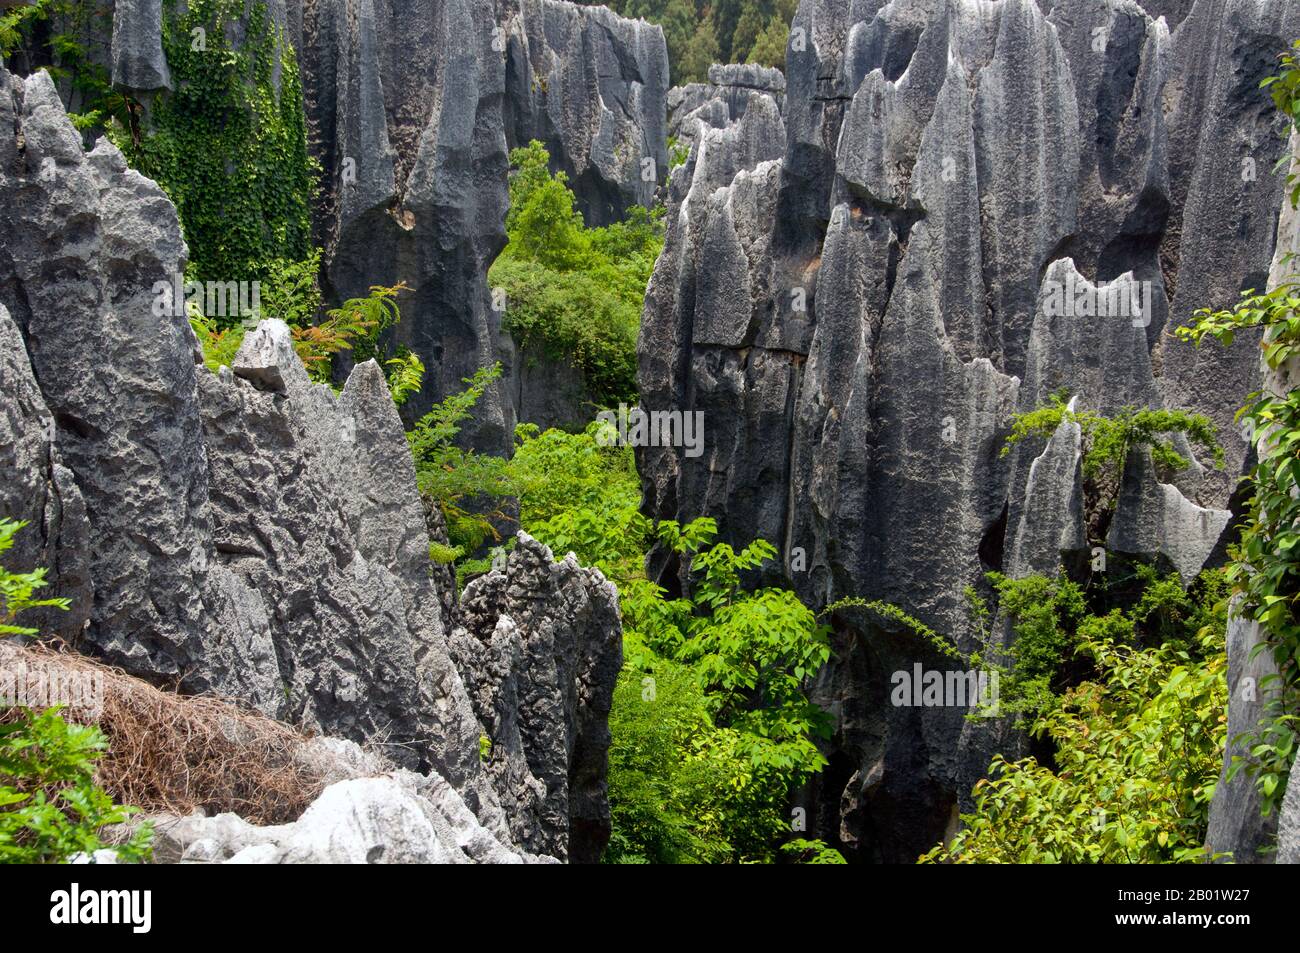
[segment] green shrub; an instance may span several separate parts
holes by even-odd
[[[1063,422],[1068,421],[1080,426],[1083,446],[1082,473],[1090,529],[1096,525],[1099,516],[1113,512],[1118,500],[1124,469],[1131,451],[1139,447],[1149,448],[1156,467],[1163,473],[1172,474],[1187,468],[1191,463],[1175,450],[1168,436],[1180,433],[1206,450],[1217,466],[1223,466],[1224,453],[1217,441],[1216,427],[1206,416],[1177,409],[1152,409],[1125,407],[1109,418],[1087,410],[1070,410],[1065,392],[1052,395],[1048,405],[1014,415],[1012,431],[1000,453],[1005,457],[1015,444],[1031,437],[1049,439]]]
[[[61,863],[77,852],[92,853],[105,845],[100,836],[104,827],[126,821],[134,809],[119,806],[93,782],[94,762],[107,746],[104,736],[97,728],[67,723],[54,708],[37,715],[21,708],[15,720],[10,710],[0,728],[0,863]],[[46,586],[45,569],[17,574],[0,565],[0,635],[35,635],[37,630],[16,624],[18,614],[39,607],[68,608],[67,599],[34,599],[35,591]],[[133,861],[147,857],[152,832],[142,825],[124,844],[114,844],[120,860]],[[0,518],[0,553],[12,548],[15,534],[27,524]]]
[[[15,722],[0,725],[0,863],[59,863],[79,852],[90,853],[110,845],[117,852],[119,861],[132,862],[148,858],[152,833],[147,825],[139,826],[125,842],[108,844],[101,838],[105,827],[125,822],[136,810],[114,804],[110,796],[93,782],[94,763],[108,746],[100,729],[68,723],[53,708],[40,714],[28,713]]]
[[[1189,646],[1179,641],[1148,650],[1119,643],[1107,634],[1089,639],[1085,626],[1075,651],[1096,666],[1098,677],[1072,688],[1034,724],[1033,732],[1055,744],[1054,769],[1032,757],[1012,762],[998,755],[990,766],[989,777],[975,784],[975,811],[962,817],[962,828],[950,844],[938,846],[920,859],[924,862],[987,863],[1155,863],[1203,861],[1209,806],[1219,775],[1226,732],[1224,711],[1227,701],[1222,619],[1204,627]]]
[[[487,539],[499,537],[491,520],[504,514],[491,511],[485,513],[471,505],[477,501],[491,502],[512,495],[514,490],[505,459],[461,448],[454,442],[464,421],[470,417],[473,408],[489,386],[499,378],[502,369],[497,365],[477,371],[471,378],[465,379],[466,389],[438,403],[408,431],[407,436],[416,467],[418,486],[422,496],[432,505],[439,506],[445,518],[451,547],[467,554],[475,552]]]

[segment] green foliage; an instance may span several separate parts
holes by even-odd
[[[0,863],[60,863],[79,852],[91,853],[107,846],[101,835],[106,826],[124,823],[137,810],[114,804],[110,796],[93,782],[94,764],[108,745],[98,728],[68,723],[53,708],[40,714],[29,713],[13,723],[0,724]],[[152,832],[148,825],[141,825],[125,842],[112,844],[120,862],[143,861],[149,856]]]
[[[814,737],[829,737],[829,718],[805,697],[802,685],[816,674],[830,657],[828,630],[817,623],[815,616],[791,591],[773,588],[743,589],[740,573],[754,570],[777,555],[774,545],[757,539],[739,552],[723,542],[704,548],[705,542],[679,538],[677,552],[691,556],[691,571],[696,578],[692,610],[686,618],[684,631],[651,614],[646,632],[648,644],[675,648],[675,658],[692,664],[707,691],[710,706],[718,723],[741,731],[743,749],[754,764],[787,774],[792,785],[801,783],[827,763],[815,745]],[[633,628],[644,620],[633,615]]]
[[[231,366],[239,349],[246,330],[246,326],[222,327],[214,320],[206,318],[198,308],[188,305],[187,309],[189,316],[189,322],[201,347],[204,359],[204,365],[214,374],[223,366]]]
[[[1012,762],[998,755],[991,764],[988,778],[975,784],[975,811],[962,817],[963,827],[949,845],[939,845],[921,858],[922,862],[989,863],[1101,863],[1190,862],[1203,860],[1209,806],[1220,769],[1226,730],[1224,711],[1227,701],[1222,616],[1217,616],[1196,633],[1149,650],[1120,643],[1104,627],[1080,626],[1074,653],[1094,666],[1098,676],[1073,688],[1035,721],[1032,731],[1055,745],[1055,769],[1030,758]]]
[[[773,547],[761,539],[739,551],[715,542],[718,527],[711,519],[652,525],[639,513],[640,489],[631,449],[609,444],[598,422],[579,435],[521,425],[508,476],[519,497],[521,526],[559,554],[573,551],[584,564],[597,566],[618,585],[624,626],[625,666],[617,685],[611,719],[610,794],[614,831],[606,859],[611,862],[712,862],[773,859],[789,828],[787,801],[790,791],[825,764],[812,739],[827,730],[826,714],[809,703],[801,687],[829,658],[828,634],[790,591],[744,588],[741,577],[773,556]],[[690,560],[695,583],[691,596],[673,599],[643,576],[643,556],[656,539]]]
[[[136,139],[119,128],[110,132],[132,166],[160,183],[177,207],[197,278],[210,280],[252,280],[269,277],[273,262],[305,262],[310,256],[310,209],[317,169],[308,156],[303,98],[296,55],[262,0],[245,5],[244,0],[191,0],[185,5],[169,0],[164,5],[162,40],[175,91],[158,99],[151,108],[150,128]]]
[[[1261,85],[1269,91],[1276,107],[1288,119],[1288,128],[1284,134],[1288,136],[1293,129],[1300,128],[1300,39],[1292,42],[1292,47],[1280,57],[1281,71],[1276,75],[1265,79]],[[1300,175],[1288,169],[1289,198],[1293,206],[1300,206]],[[1289,167],[1293,158],[1288,154],[1279,162],[1279,167]]]
[[[510,479],[507,460],[461,448],[454,442],[463,422],[469,418],[476,403],[501,374],[500,364],[477,371],[471,378],[464,379],[466,390],[451,395],[435,406],[408,431],[407,435],[416,467],[419,490],[427,501],[440,507],[446,520],[451,546],[465,553],[473,553],[488,539],[499,537],[490,519],[499,513],[482,513],[470,506],[475,501],[499,499],[514,494],[514,486]]]
[[[1000,706],[1004,713],[1018,716],[1024,713],[1037,715],[1050,709],[1055,701],[1054,685],[1071,640],[1071,632],[1081,621],[1086,611],[1082,588],[1063,576],[1053,579],[1039,575],[1013,579],[997,574],[989,574],[1001,609],[1011,621],[1015,638],[1007,652],[1009,663],[1002,676]]]
[[[400,407],[409,396],[420,391],[422,387],[425,368],[417,354],[405,350],[400,356],[386,360],[384,364],[393,400]]]
[[[16,52],[24,41],[33,24],[48,17],[51,0],[43,0],[35,5],[21,5],[0,14],[0,59],[6,60]]]
[[[681,142],[674,136],[670,136],[667,141],[670,169],[672,169],[685,164],[689,158],[690,146]]]
[[[35,591],[47,585],[47,571],[42,567],[27,573],[15,573],[0,565],[0,636],[37,634],[35,629],[18,625],[16,620],[19,614],[34,608],[43,607],[69,608],[69,600],[60,598],[44,599],[34,599]],[[28,524],[0,517],[0,554],[13,548],[15,535]]]
[[[745,61],[784,70],[786,57],[786,48],[789,38],[789,20],[784,20],[774,15],[768,22],[767,26],[757,37]]]
[[[600,437],[602,423],[596,422],[578,435],[552,429],[540,434],[536,426],[525,424],[516,427],[517,446],[509,467],[511,480],[519,496],[521,525],[560,554],[573,551],[583,565],[595,566],[620,586],[642,575],[642,563],[650,542],[650,523],[639,513],[640,490],[632,448],[604,443]]]
[[[826,606],[819,615],[824,618],[834,613],[854,609],[864,610],[897,627],[909,631],[935,649],[939,654],[965,662],[967,658],[954,644],[914,617],[895,605],[878,600],[868,600],[857,597],[845,597]]]
[[[135,809],[116,806],[105,792],[93,783],[93,765],[107,745],[99,729],[67,723],[54,708],[37,715],[23,709],[17,718],[0,724],[0,863],[61,863],[80,850],[88,853],[105,846],[99,835],[104,826],[125,821]],[[68,608],[68,599],[33,599],[34,592],[46,585],[44,568],[17,574],[0,564],[0,635],[35,635],[37,630],[15,624],[18,614],[39,607]],[[152,832],[144,825],[124,844],[113,845],[121,861],[142,860],[148,853]],[[15,535],[27,524],[0,518],[0,553],[12,549]]]
[[[1262,719],[1255,730],[1236,740],[1249,750],[1249,758],[1233,757],[1232,774],[1245,770],[1256,780],[1266,816],[1278,808],[1295,756],[1300,707],[1300,500],[1300,389],[1292,388],[1285,393],[1267,389],[1250,395],[1236,418],[1257,441],[1258,460],[1246,481],[1251,491],[1241,537],[1228,573],[1231,583],[1244,594],[1243,612],[1262,625],[1266,638],[1255,652],[1270,651],[1279,675],[1261,681]],[[1229,347],[1238,333],[1262,331],[1260,342],[1265,363],[1275,373],[1284,370],[1300,352],[1300,288],[1293,272],[1267,293],[1247,290],[1234,308],[1222,310],[1200,309],[1194,324],[1177,328],[1178,337],[1200,345],[1208,336]],[[1296,57],[1299,41],[1281,58],[1281,73],[1263,82],[1287,121],[1287,135],[1300,124],[1300,66]],[[1293,173],[1288,178],[1291,205],[1300,207],[1300,179]],[[1288,166],[1300,158],[1287,153],[1280,164]],[[1284,258],[1283,266],[1292,268],[1294,255]]]
[[[843,865],[847,863],[842,854],[819,840],[812,840],[797,838],[782,845],[781,851],[784,856],[797,863],[804,864],[822,864]]]
[[[440,565],[451,565],[465,553],[462,548],[431,541],[429,545],[429,558],[434,562]]]
[[[506,221],[509,243],[488,274],[492,286],[506,291],[505,327],[522,347],[535,349],[550,360],[570,362],[583,373],[588,391],[598,403],[610,404],[636,399],[636,340],[645,290],[663,241],[662,209],[630,208],[626,220],[603,228],[585,228],[564,174],[549,172],[549,156],[541,143],[534,141],[510,154],[515,170],[510,182],[510,206]]]
[[[1048,405],[1013,415],[1012,430],[1000,452],[1005,457],[1016,444],[1031,437],[1048,439],[1064,421],[1080,426],[1083,444],[1082,467],[1091,525],[1099,514],[1112,512],[1119,494],[1124,467],[1132,450],[1141,446],[1149,449],[1154,463],[1163,473],[1173,473],[1187,468],[1191,463],[1175,450],[1169,435],[1181,434],[1204,449],[1219,468],[1223,465],[1224,453],[1217,440],[1217,429],[1207,417],[1179,409],[1155,409],[1124,407],[1110,418],[1087,410],[1070,410],[1065,393],[1053,394]]]
[[[58,86],[67,103],[69,119],[79,131],[92,131],[113,120],[125,128],[132,126],[137,104],[126,94],[113,88],[109,70],[90,55],[81,39],[112,30],[112,8],[107,6],[63,0],[37,0],[33,4],[20,6],[0,14],[0,60],[7,60],[25,74],[41,63]],[[50,34],[38,45],[36,26],[48,23]]]
[[[321,293],[318,282],[320,268],[321,250],[314,247],[303,261],[273,259],[267,265],[265,275],[259,286],[259,297],[262,316],[280,319],[292,327],[307,327],[315,322],[321,303]]]
[[[722,60],[721,48],[717,38],[714,26],[708,19],[702,19],[697,22],[695,29],[686,43],[681,53],[680,70],[682,75],[701,81],[706,80],[709,66]]]

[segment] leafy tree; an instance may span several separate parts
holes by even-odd
[[[508,244],[489,272],[489,281],[506,293],[505,327],[524,349],[535,349],[550,360],[570,362],[583,373],[588,393],[601,405],[635,400],[636,343],[645,291],[663,240],[662,209],[631,208],[625,220],[603,228],[586,228],[563,173],[550,173],[548,155],[541,143],[536,141],[512,152],[511,206],[507,216]]]
[[[681,69],[684,78],[688,78],[692,81],[704,81],[707,77],[709,66],[722,60],[720,47],[713,23],[708,19],[700,19],[682,54]]]
[[[813,740],[826,729],[826,716],[803,696],[802,686],[830,655],[826,632],[791,592],[773,589],[745,590],[740,576],[773,556],[772,545],[759,540],[739,551],[715,542],[717,525],[710,519],[653,525],[639,513],[640,489],[631,449],[612,445],[601,422],[576,435],[521,424],[508,476],[519,497],[521,525],[558,554],[573,551],[584,564],[597,566],[618,585],[624,626],[625,666],[617,685],[611,718],[610,793],[614,830],[606,860],[613,862],[709,862],[775,859],[780,842],[789,835],[788,800],[791,790],[825,764]],[[691,560],[695,582],[691,596],[673,600],[643,576],[644,554],[657,539]]]
[[[764,29],[756,38],[747,57],[747,62],[783,69],[785,68],[786,50],[789,38],[789,21],[773,15]]]
[[[922,862],[979,863],[1117,863],[1202,861],[1209,806],[1218,778],[1226,732],[1224,712],[1227,698],[1223,603],[1201,630],[1155,648],[1140,648],[1117,639],[1107,622],[1095,616],[1079,628],[1075,653],[1095,666],[1097,677],[1070,689],[1034,723],[1032,733],[1054,744],[1054,766],[1030,757],[1015,762],[995,756],[987,778],[975,784],[975,809],[962,817],[962,828],[950,843],[939,845],[921,858]]]

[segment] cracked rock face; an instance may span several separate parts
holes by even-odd
[[[104,141],[86,154],[45,72],[22,81],[0,70],[0,433],[0,516],[31,521],[14,552],[16,570],[49,566],[54,593],[72,598],[74,609],[45,630],[146,679],[240,699],[266,713],[325,734],[383,748],[391,764],[441,779],[503,849],[514,850],[516,829],[554,856],[597,860],[603,841],[606,716],[621,655],[616,599],[603,579],[539,553],[513,576],[504,603],[483,600],[472,625],[516,626],[524,639],[517,668],[506,672],[530,769],[541,785],[540,809],[509,819],[478,746],[486,731],[475,708],[494,711],[494,683],[475,668],[459,671],[448,648],[444,606],[430,567],[428,526],[402,424],[377,364],[355,366],[340,394],[309,380],[284,323],[267,319],[247,335],[231,366],[214,375],[199,362],[193,332],[156,291],[184,269],[186,253],[174,207],[154,183],[127,169],[116,149]],[[384,804],[373,785],[320,807],[326,816],[356,808],[370,833],[398,826],[411,808]],[[324,857],[318,842],[294,840],[283,856]]]
[[[517,419],[544,419],[557,412],[527,379],[526,360],[501,332],[503,314],[493,309],[486,271],[504,245],[509,150],[536,138],[546,144],[556,168],[566,172],[588,224],[606,224],[635,204],[649,205],[667,167],[665,117],[668,65],[661,28],[617,17],[606,9],[550,0],[356,0],[286,3],[291,38],[299,54],[314,156],[325,170],[316,230],[326,248],[328,280],[338,298],[365,295],[370,286],[405,280],[413,291],[401,299],[404,317],[396,340],[420,355],[428,369],[424,392],[411,400],[409,411],[420,415],[479,368],[501,360],[507,373],[479,404],[470,436],[481,449],[506,451]]]
[[[611,832],[605,781],[609,743],[608,719],[615,680],[623,662],[617,591],[597,570],[580,567],[572,554],[556,563],[549,548],[522,532],[504,564],[471,582],[463,595],[450,645],[491,746],[485,767],[506,807],[515,841],[532,852],[580,862],[598,861]]]
[[[793,21],[782,95],[773,83],[740,90],[721,72],[710,87],[674,90],[671,125],[693,149],[671,178],[667,244],[650,285],[639,347],[639,381],[645,409],[705,411],[705,453],[695,460],[670,447],[639,450],[650,516],[683,520],[712,514],[734,545],[759,535],[779,544],[788,582],[816,605],[850,595],[893,602],[969,649],[973,635],[962,592],[989,571],[1042,572],[1087,555],[1076,434],[1061,432],[999,455],[1013,414],[1034,408],[1062,386],[1085,408],[1110,413],[1124,406],[1186,407],[1216,421],[1228,461],[1220,472],[1206,459],[1163,484],[1142,454],[1131,461],[1107,544],[1118,553],[1153,559],[1189,579],[1213,556],[1229,519],[1229,495],[1251,456],[1231,417],[1260,379],[1253,347],[1194,349],[1169,333],[1200,307],[1225,307],[1268,277],[1283,180],[1272,168],[1284,149],[1271,103],[1257,88],[1300,25],[1300,8],[1284,0],[1055,0],[869,0],[861,3],[803,0]],[[937,842],[994,750],[1016,750],[996,726],[888,706],[889,673],[932,660],[908,637],[841,617],[835,661],[819,676],[815,694],[837,717],[830,767],[808,794],[818,833],[870,859],[908,861]],[[1137,299],[1141,313],[1058,306],[1066,286],[1084,302]],[[666,581],[680,570],[668,555],[655,554],[651,575]]]
[[[370,287],[405,281],[412,291],[398,299],[404,314],[394,339],[421,356],[427,370],[424,390],[408,402],[409,413],[421,415],[479,368],[501,360],[506,374],[481,400],[467,434],[480,449],[507,452],[517,420],[570,423],[586,398],[581,379],[530,380],[528,360],[502,331],[502,314],[493,308],[485,273],[505,243],[509,151],[535,138],[545,143],[556,169],[566,172],[588,225],[609,224],[637,204],[649,206],[667,171],[666,137],[667,51],[661,27],[617,16],[605,8],[549,0],[266,0],[270,16],[297,52],[306,107],[309,151],[323,169],[314,217],[315,238],[325,250],[326,289],[334,300],[366,296]],[[114,0],[113,79],[144,99],[172,83],[161,50],[161,0]],[[557,401],[544,392],[553,386],[574,389],[574,396]]]

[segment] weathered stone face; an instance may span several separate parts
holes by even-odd
[[[588,224],[608,224],[636,204],[649,205],[667,169],[665,115],[668,67],[661,28],[615,16],[606,9],[547,0],[512,3],[459,0],[366,0],[358,5],[335,0],[306,6],[289,0],[290,36],[299,52],[315,157],[322,164],[324,184],[317,219],[331,285],[338,297],[363,296],[372,285],[406,281],[413,291],[401,299],[404,317],[396,339],[420,355],[428,369],[425,391],[410,402],[409,412],[421,414],[479,368],[501,360],[507,373],[479,404],[470,435],[478,447],[502,453],[510,447],[514,424],[519,419],[566,422],[578,400],[556,402],[527,377],[526,360],[501,332],[502,314],[494,310],[485,274],[504,244],[509,150],[536,138],[546,144],[556,168],[566,172]]]
[[[481,401],[466,434],[482,449],[507,452],[517,420],[572,424],[587,395],[572,369],[560,369],[553,380],[533,369],[502,332],[502,315],[493,309],[486,271],[504,245],[509,150],[536,138],[546,145],[556,169],[566,172],[588,225],[609,224],[637,204],[649,206],[667,173],[666,135],[667,53],[661,28],[614,15],[608,9],[553,0],[328,0],[266,0],[269,14],[297,52],[309,127],[309,149],[322,170],[313,222],[331,292],[336,299],[365,296],[372,286],[406,282],[411,291],[400,298],[404,316],[395,338],[421,356],[427,369],[425,390],[410,400],[407,411],[419,415],[479,368],[501,360],[506,373]],[[145,98],[171,83],[161,49],[159,0],[116,0],[111,66],[114,80]],[[568,387],[576,396],[555,399],[551,387]]]
[[[1198,307],[1225,307],[1268,274],[1282,189],[1273,165],[1284,149],[1270,102],[1257,88],[1300,25],[1300,7],[1281,1],[1152,3],[914,0],[849,4],[803,0],[792,25],[781,108],[776,90],[751,89],[742,114],[731,80],[674,91],[672,124],[694,147],[671,181],[668,240],[649,289],[639,352],[644,407],[705,410],[706,444],[702,458],[659,447],[639,452],[650,515],[684,520],[712,514],[733,544],[761,535],[781,547],[785,579],[814,604],[852,595],[894,602],[968,648],[974,635],[961,591],[991,569],[1024,574],[1087,557],[1076,433],[1067,430],[1000,455],[1012,413],[1032,409],[1063,386],[1086,408],[1110,413],[1124,406],[1186,407],[1214,418],[1229,459],[1223,472],[1200,460],[1173,485],[1159,483],[1143,453],[1131,460],[1108,540],[1112,550],[1158,560],[1189,578],[1212,556],[1229,521],[1228,498],[1250,455],[1231,418],[1259,378],[1252,347],[1194,349],[1168,334]],[[815,693],[839,720],[830,768],[813,793],[822,836],[843,837],[864,858],[908,861],[936,842],[993,750],[1017,750],[995,727],[888,706],[888,673],[926,657],[911,638],[842,618],[837,659],[820,675]],[[1052,292],[1067,283],[1089,299],[1131,293],[1146,304],[1141,315],[1059,312]],[[665,580],[679,567],[656,555],[652,573]]]
[[[322,734],[380,746],[389,764],[428,773],[428,785],[454,788],[450,812],[474,812],[474,831],[498,839],[503,856],[525,835],[554,856],[596,860],[609,832],[604,780],[609,702],[622,654],[616,595],[602,577],[524,545],[533,561],[512,576],[503,601],[478,600],[468,625],[526,634],[518,668],[501,673],[512,695],[468,654],[457,668],[447,644],[447,613],[431,573],[426,513],[403,428],[380,368],[372,360],[354,368],[340,394],[309,379],[284,322],[267,319],[247,334],[231,365],[213,374],[202,365],[193,331],[160,294],[184,268],[186,253],[174,208],[156,184],[127,169],[118,150],[104,141],[86,154],[45,72],[21,81],[0,69],[0,435],[0,516],[33,521],[14,553],[19,570],[49,566],[54,593],[73,599],[73,612],[43,620],[78,646],[151,681],[228,696]],[[520,751],[540,782],[541,809],[506,816],[519,802],[513,780],[490,775],[480,754],[480,738],[494,739],[498,725],[480,722],[475,705],[522,729]],[[446,824],[417,803],[379,803],[385,787],[359,788],[363,830],[354,831],[357,850],[399,823],[403,811],[425,811],[432,825]],[[440,833],[392,849],[438,850],[457,839]],[[320,850],[298,838],[284,847],[291,859],[321,858]]]
[[[465,678],[475,710],[492,743],[486,769],[501,796],[516,843],[532,852],[580,862],[597,862],[611,834],[605,783],[613,686],[623,660],[617,591],[598,571],[580,567],[572,555],[557,563],[548,547],[519,532],[516,547],[501,566],[471,582],[464,593],[451,639],[452,655]]]

